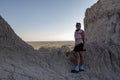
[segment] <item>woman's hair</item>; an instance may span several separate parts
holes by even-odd
[[[81,23],[76,23],[76,26],[81,26]]]

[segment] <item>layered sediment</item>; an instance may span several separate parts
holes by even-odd
[[[120,49],[120,0],[99,0],[98,2],[86,10],[84,22],[85,22],[85,34],[86,44],[85,46],[87,51],[85,53],[85,71],[77,74],[70,73],[71,70],[74,66],[73,62],[74,58],[72,54],[68,57],[65,56],[65,51],[70,50],[68,47],[64,46],[60,48],[51,48],[47,50],[45,49],[40,49],[40,51],[34,51],[34,49],[20,38],[16,34],[7,22],[0,16],[0,80],[119,80],[120,78]]]
[[[65,47],[57,48],[52,48],[47,50],[43,49],[40,51],[36,51],[29,45],[25,42],[19,37],[16,34],[7,22],[0,16],[0,80],[67,80],[72,80],[76,79],[76,80],[80,79],[80,76],[78,75],[74,75],[70,73],[71,67],[72,69],[73,64],[70,60],[70,59],[65,56],[64,52],[70,48]]]
[[[86,67],[89,71],[94,72],[94,75],[97,75],[95,76],[91,75],[96,78],[101,78],[98,80],[119,80],[120,78],[120,0],[99,0],[96,4],[86,10],[84,22],[85,22],[85,29],[86,41],[86,45],[87,51],[85,57],[86,63]]]

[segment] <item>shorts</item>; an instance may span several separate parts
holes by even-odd
[[[83,51],[83,45],[84,47],[83,43],[82,43],[78,44],[78,45],[74,47],[74,51],[76,52]]]

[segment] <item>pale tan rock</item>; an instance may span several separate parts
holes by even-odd
[[[85,61],[85,71],[77,74],[74,74],[70,73],[71,69],[74,67],[73,60],[74,62],[73,54],[71,54],[69,58],[65,56],[65,52],[70,49],[68,47],[64,46],[60,48],[51,48],[46,51],[45,52],[46,49],[38,51],[34,51],[32,47],[26,43],[20,38],[18,37],[7,22],[0,16],[0,80],[119,80],[120,78],[120,5],[120,0],[99,0],[98,2],[86,11],[85,18],[85,28],[86,40],[86,44]]]
[[[71,69],[73,68],[73,64],[70,60],[70,59],[65,56],[65,51],[69,49],[68,47],[64,46],[60,48],[51,48],[47,50],[48,49],[42,48],[41,47],[40,51],[34,51],[32,47],[26,43],[20,38],[18,37],[7,22],[0,16],[0,80],[75,80],[73,79],[78,80],[82,77],[79,75],[75,75],[70,73]]]
[[[95,72],[96,78],[95,75],[92,79],[92,80],[96,79],[101,80],[119,80],[120,78],[120,0],[99,0],[97,3],[90,8],[88,8],[86,12],[84,21],[85,23],[85,27],[86,43],[86,47],[87,51],[85,55],[85,60],[86,68],[91,72]]]
[[[86,16],[84,20],[85,24],[86,38],[87,42],[90,42],[100,40],[105,40],[107,43],[110,39],[116,43],[120,43],[118,42],[119,38],[120,37],[116,37],[115,39],[115,36],[120,36],[119,34],[120,30],[119,32],[120,28],[119,29],[120,25],[120,0],[101,0],[96,3],[98,4],[96,4],[90,8],[87,9],[85,16]],[[114,36],[114,40],[113,39]]]

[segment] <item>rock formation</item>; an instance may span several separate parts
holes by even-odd
[[[86,11],[84,22],[85,22],[86,45],[87,50],[85,54],[85,71],[77,74],[73,74],[69,72],[73,67],[73,63],[74,59],[72,54],[70,57],[66,57],[64,53],[67,50],[69,50],[69,48],[64,46],[60,48],[52,48],[46,51],[44,50],[46,49],[39,51],[34,51],[32,47],[26,43],[20,38],[18,37],[7,22],[0,16],[0,80],[119,80],[120,78],[120,0],[99,0],[99,1]]]
[[[23,41],[22,40],[22,39],[17,36],[8,23],[0,16],[0,47],[3,47],[0,49],[4,48],[8,47],[6,48],[13,47],[13,49],[17,51],[18,50],[26,50],[30,51],[34,49],[33,48]]]
[[[92,79],[89,80],[97,80],[95,79],[100,80],[119,80],[120,78],[120,0],[99,0],[97,3],[90,8],[87,9],[86,12],[84,21],[85,25],[86,44],[87,51],[85,57],[86,63],[85,61],[86,66],[86,70],[87,69],[92,73],[93,71],[93,75],[89,75]]]
[[[65,55],[64,53],[66,49],[70,49],[69,48],[65,47],[60,48],[53,48],[49,49],[45,52],[43,53],[44,50],[40,51],[34,51],[34,50],[31,46],[26,43],[20,38],[18,37],[7,22],[0,16],[0,80],[74,80],[74,79],[78,80],[81,78],[80,75],[71,74],[70,71],[73,66],[73,64],[70,60],[69,58],[65,57]]]

